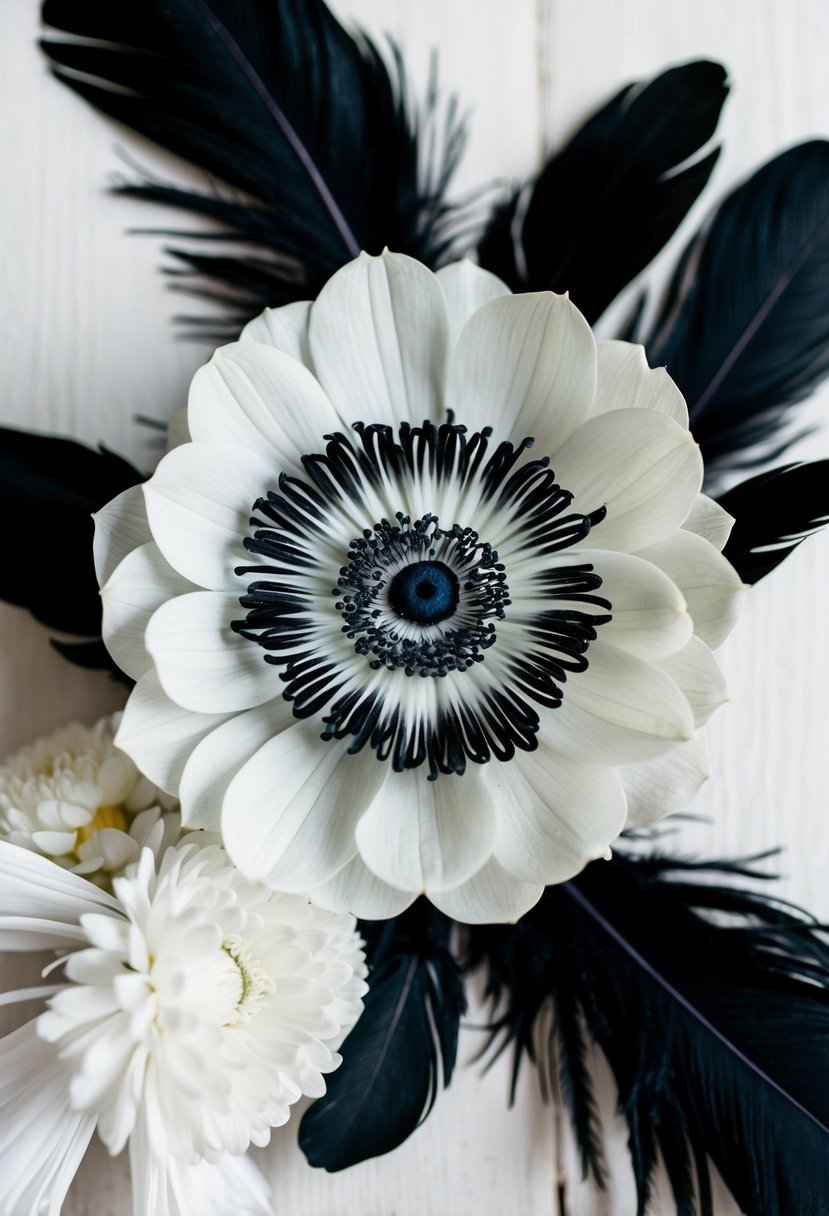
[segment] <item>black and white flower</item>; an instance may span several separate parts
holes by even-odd
[[[726,692],[712,653],[730,630],[744,588],[721,554],[730,519],[700,492],[702,468],[682,397],[664,370],[649,370],[641,348],[618,342],[599,343],[570,300],[547,292],[513,297],[497,279],[467,263],[432,273],[408,257],[358,258],[333,277],[316,300],[266,312],[196,374],[188,401],[189,440],[168,453],[142,490],[129,490],[99,514],[96,545],[103,591],[105,639],[118,663],[137,680],[117,740],[149,778],[181,798],[184,824],[220,829],[229,854],[248,877],[369,918],[396,914],[423,890],[444,912],[464,921],[518,918],[548,884],[565,880],[602,855],[625,825],[647,823],[688,802],[708,771],[700,729]]]

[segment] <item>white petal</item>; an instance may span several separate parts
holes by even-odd
[[[66,950],[86,941],[85,936],[78,926],[58,920],[10,915],[0,917],[0,951],[12,951],[16,952],[60,949]]]
[[[386,775],[386,768],[371,755],[350,756],[340,743],[321,741],[317,722],[298,722],[267,742],[238,772],[227,789],[221,815],[223,840],[230,857],[246,877],[284,891],[301,892],[329,878],[354,855],[354,828]]]
[[[93,545],[93,555],[98,582],[102,587],[126,555],[134,549],[152,539],[144,502],[142,486],[138,485],[124,491],[93,515],[95,529]]]
[[[194,749],[185,766],[179,789],[183,825],[189,828],[198,828],[219,832],[221,827],[221,807],[228,785],[239,769],[271,738],[292,724],[294,720],[289,703],[280,697],[260,707],[235,715],[205,737]]]
[[[552,884],[565,881],[581,871],[587,863],[606,854],[608,846],[623,828],[627,811],[624,791],[613,770],[583,761],[577,761],[556,753],[542,743],[535,752],[517,754],[510,764],[492,765],[488,780],[492,787],[498,810],[494,856],[511,875],[526,882]]]
[[[191,386],[188,405],[188,423],[194,441],[220,444],[241,445],[270,456],[279,470],[296,471],[301,454],[324,451],[323,436],[341,428],[340,421],[330,401],[311,372],[293,357],[272,347],[250,342],[239,342],[218,349],[209,363],[197,371]]]
[[[597,412],[634,408],[646,408],[666,414],[684,428],[688,428],[688,410],[683,396],[664,368],[652,369],[648,366],[645,351],[642,346],[616,340],[599,342],[597,347],[598,371],[595,406]]]
[[[617,772],[627,795],[628,814],[625,829],[647,826],[688,805],[709,776],[708,753],[703,730],[699,730],[692,740],[653,760],[619,768]]]
[[[85,936],[80,928],[80,917],[89,912],[119,915],[119,906],[116,900],[87,881],[69,872],[46,857],[4,841],[0,843],[0,950],[25,950],[55,946],[65,947],[69,936],[83,942]],[[43,937],[44,933],[53,935],[54,941],[35,946],[33,936]]]
[[[573,676],[566,682],[562,707],[544,713],[541,720],[541,735],[554,749],[569,755],[607,764],[619,764],[660,755],[675,743],[690,740],[694,729],[693,716],[687,700],[675,682],[661,669],[602,641],[601,637],[588,648],[588,669]]]
[[[714,546],[700,536],[682,529],[661,543],[643,550],[639,555],[661,567],[679,587],[685,597],[694,625],[694,632],[710,647],[716,649],[729,634],[739,615],[746,590],[736,571]]]
[[[325,882],[311,888],[308,893],[311,901],[326,910],[338,913],[349,913],[361,918],[374,920],[385,919],[398,915],[413,902],[417,895],[418,891],[402,891],[386,883],[369,869],[358,853],[331,878]]]
[[[423,767],[391,774],[357,827],[356,838],[360,854],[370,869],[389,884],[400,889],[430,892],[456,886],[477,871],[491,855],[495,830],[495,813],[492,799],[483,780],[472,769],[460,777],[449,775],[430,783]]]
[[[75,844],[76,838],[76,832],[66,832],[46,830],[32,832],[32,842],[42,853],[52,856],[60,856],[72,850]]]
[[[442,421],[442,389],[445,367],[448,328],[445,299],[434,275],[414,259],[402,255],[386,253],[379,257],[361,256],[338,271],[323,288],[311,310],[309,340],[316,375],[346,424],[359,420],[396,425],[405,418],[415,423],[427,418]]]
[[[704,726],[713,712],[729,699],[725,680],[711,650],[700,638],[695,636],[680,651],[659,661],[659,666],[668,673],[681,689],[693,710],[696,727]]]
[[[279,469],[262,455],[242,446],[195,443],[176,448],[162,459],[154,475],[143,487],[147,513],[153,538],[169,563],[183,576],[201,587],[221,590],[236,586],[235,567],[250,561],[242,542],[247,535],[254,502],[277,484]]]
[[[95,1118],[76,1112],[70,1107],[64,1065],[51,1045],[40,1040],[33,1020],[0,1041],[0,1155],[3,1165],[0,1175],[0,1212],[15,1216],[59,1216],[67,1191],[85,1153],[96,1124]]]
[[[118,870],[130,862],[138,859],[139,849],[135,840],[125,832],[115,829],[105,828],[97,832],[87,841],[81,844],[76,853],[82,861],[88,860],[92,857],[100,858],[100,867],[110,871]]]
[[[447,306],[449,323],[449,351],[453,351],[463,328],[472,315],[491,300],[510,294],[510,290],[500,278],[465,259],[439,269],[436,273],[436,277],[443,291]]]
[[[277,308],[267,308],[243,328],[239,338],[240,342],[253,342],[268,345],[282,351],[300,361],[307,367],[312,368],[307,332],[311,303],[303,300],[294,302]]]
[[[619,410],[597,416],[580,427],[559,451],[552,453],[552,463],[558,483],[574,494],[573,509],[586,514],[606,505],[608,516],[591,530],[591,540],[597,547],[637,551],[664,539],[681,526],[691,510],[702,481],[702,459],[688,431],[681,428],[670,418],[653,410]]]
[[[161,686],[171,699],[185,708],[201,713],[224,713],[251,708],[281,695],[283,687],[277,671],[265,661],[262,648],[230,629],[230,622],[245,616],[237,596],[220,592],[197,591],[165,601],[150,618],[145,635],[146,647],[154,662]]]
[[[174,1158],[169,1159],[167,1165],[169,1183],[176,1205],[171,1208],[170,1216],[235,1216],[271,1216],[275,1209],[269,1185],[254,1161],[247,1157],[226,1154],[216,1164],[205,1161],[192,1166]],[[156,1210],[148,1207],[148,1213]]]
[[[61,984],[54,985],[42,985],[0,993],[0,1006],[6,1006],[22,1002],[37,1000],[44,1000],[62,991],[65,986]]]
[[[107,648],[120,668],[135,681],[153,666],[144,641],[147,624],[154,611],[167,600],[193,590],[194,585],[181,577],[166,561],[155,543],[149,542],[132,550],[116,568],[102,589],[103,623],[102,635]]]
[[[537,456],[553,455],[558,447],[591,414],[596,380],[595,343],[589,325],[567,297],[545,292],[495,299],[478,310],[463,329],[450,364],[446,405],[471,429],[492,425],[496,439],[534,437]]]
[[[160,1159],[151,1151],[148,1138],[143,1127],[143,1120],[139,1119],[129,1140],[130,1175],[133,1213],[150,1213],[154,1216],[179,1216],[177,1205],[171,1190],[168,1174],[172,1158]]]
[[[202,739],[224,721],[227,715],[195,713],[179,706],[165,694],[154,670],[141,677],[129,697],[115,742],[134,761],[141,772],[167,793],[176,794],[185,764],[191,752]]]
[[[431,896],[431,901],[448,916],[463,923],[514,923],[538,901],[544,890],[543,885],[526,883],[512,877],[495,859],[491,859],[470,879],[458,887],[438,892]]]
[[[689,639],[693,631],[693,625],[682,594],[677,586],[658,566],[628,554],[580,548],[577,561],[591,563],[603,581],[597,594],[611,602],[611,621],[599,626],[601,639],[640,657],[648,659],[660,658],[679,650]]]
[[[683,529],[693,532],[702,537],[722,552],[734,523],[734,518],[716,502],[704,494],[699,494],[689,515],[682,525]]]

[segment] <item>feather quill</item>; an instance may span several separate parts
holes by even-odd
[[[402,915],[387,922],[362,922],[361,930],[366,940],[370,971],[370,988],[365,1000],[365,1011],[343,1046],[343,1064],[327,1081],[327,1093],[310,1107],[300,1125],[299,1144],[310,1164],[333,1172],[397,1148],[430,1113],[441,1085],[449,1085],[456,1059],[459,1025],[466,1006],[459,964],[448,946],[452,923],[423,899]]]
[[[434,156],[427,164],[417,124],[408,107],[402,59],[393,47],[390,65],[365,35],[348,33],[319,0],[121,0],[44,0],[43,23],[76,37],[41,41],[59,79],[104,112],[189,161],[239,193],[192,191],[150,182],[122,187],[128,194],[206,215],[221,224],[220,235],[256,246],[254,261],[173,250],[183,269],[230,283],[236,306],[230,327],[266,307],[314,296],[333,272],[363,249],[376,254],[387,245],[435,266],[448,255],[455,216],[444,195],[463,146],[463,127],[452,104]],[[427,115],[436,124],[436,98],[432,92]]]
[[[740,884],[741,877],[761,877],[750,866],[729,862],[696,863],[656,856],[616,856],[611,862],[594,863],[575,881],[546,891],[540,902],[513,930],[488,926],[469,930],[467,965],[488,967],[488,991],[501,1010],[492,1027],[493,1042],[515,1048],[516,1065],[533,1051],[538,1015],[551,1001],[556,1012],[549,1055],[559,1057],[584,1166],[600,1178],[601,1144],[581,1037],[571,1029],[582,1025],[605,1053],[618,1087],[620,1108],[628,1124],[630,1153],[639,1196],[638,1215],[644,1216],[659,1154],[664,1159],[679,1216],[713,1216],[706,1156],[712,1159],[743,1211],[773,1216],[826,1216],[829,1206],[829,945],[820,927],[801,911]]]
[[[719,154],[718,148],[686,165],[713,136],[727,92],[724,68],[715,62],[697,61],[669,69],[646,84],[626,86],[581,128],[562,151],[552,156],[531,188],[517,192],[494,213],[478,247],[481,264],[503,278],[514,291],[569,291],[574,302],[592,323],[617,295],[660,252],[708,181]]]
[[[71,440],[0,427],[0,513],[5,523],[0,544],[0,600],[25,608],[46,627],[87,639],[80,643],[52,642],[59,652],[78,665],[118,672],[101,642],[101,604],[92,555],[93,525],[91,515],[123,490],[144,479],[131,464],[105,449],[93,450]]]
[[[702,449],[707,469],[715,474],[776,459],[792,440],[780,432],[790,416],[790,407],[806,397],[829,371],[829,142],[816,140],[791,148],[764,166],[721,204],[710,222],[686,249],[661,310],[645,343],[651,365],[665,365],[687,399],[692,430]]]

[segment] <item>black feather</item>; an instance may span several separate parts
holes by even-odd
[[[695,863],[658,856],[623,856],[617,853],[612,861],[595,863],[571,883],[550,889],[514,929],[492,926],[469,929],[467,964],[488,966],[488,991],[502,1011],[492,1027],[493,1041],[513,1045],[519,1059],[530,1052],[539,1013],[552,1001],[556,1012],[553,1046],[569,1070],[574,1124],[586,1167],[592,1167],[600,1149],[589,1084],[581,1064],[583,1046],[571,1028],[582,1021],[609,1061],[618,1089],[643,1216],[659,1154],[665,1162],[679,1216],[712,1215],[706,1154],[712,1159],[743,1211],[764,1216],[824,1216],[829,1212],[829,945],[821,927],[798,909],[741,885],[739,876],[761,878],[751,867],[729,862]]]
[[[44,0],[44,23],[96,43],[49,39],[42,42],[58,78],[101,110],[189,161],[243,194],[193,192],[151,182],[125,187],[128,193],[208,216],[222,225],[223,236],[258,246],[256,270],[242,282],[228,273],[233,259],[202,257],[191,268],[243,288],[237,312],[248,317],[265,306],[314,296],[329,276],[362,249],[378,254],[386,245],[435,266],[449,254],[454,213],[445,201],[446,187],[462,150],[464,135],[453,102],[447,110],[445,130],[438,131],[434,88],[427,109],[431,157],[426,155],[417,121],[410,112],[401,56],[393,47],[389,65],[366,35],[346,33],[321,0],[124,0]]]
[[[401,1144],[430,1113],[441,1084],[448,1086],[455,1065],[460,1020],[466,1005],[459,965],[448,945],[453,923],[422,899],[401,916],[386,922],[362,922],[361,930],[367,942],[370,973],[364,1013],[343,1044],[343,1065],[327,1079],[327,1094],[315,1102],[302,1119],[298,1141],[310,1164],[334,1171],[392,1150]]]
[[[686,250],[646,345],[651,365],[665,364],[688,401],[692,430],[702,449],[707,468],[716,474],[729,468],[749,467],[776,458],[791,442],[780,435],[791,405],[805,399],[829,370],[829,141],[815,140],[790,149],[767,164],[726,199],[709,223]]]
[[[71,440],[0,427],[0,510],[4,523],[0,545],[0,600],[28,609],[46,627],[93,640],[92,645],[55,644],[64,656],[82,666],[115,669],[101,642],[101,605],[92,554],[93,527],[92,514],[125,489],[142,481],[142,475],[125,460],[102,448],[96,451]]]
[[[719,498],[720,505],[735,517],[735,523],[723,552],[745,582],[753,584],[777,567],[804,539],[820,530],[829,520],[829,459],[810,463],[786,465],[758,475],[734,487]]]
[[[644,85],[628,85],[598,112],[544,168],[527,197],[520,191],[494,214],[479,246],[480,263],[503,278],[515,291],[538,290],[570,291],[573,301],[592,323],[615,297],[660,252],[706,184],[719,154],[719,148],[686,165],[713,136],[727,92],[724,68],[715,62],[697,61],[670,69]]]

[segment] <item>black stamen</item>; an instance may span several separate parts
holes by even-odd
[[[304,478],[280,474],[277,487],[256,500],[246,550],[262,559],[261,564],[238,566],[236,574],[257,576],[240,600],[246,616],[230,625],[240,635],[260,644],[284,683],[284,695],[298,718],[321,717],[323,740],[350,738],[349,753],[368,746],[398,771],[425,765],[429,778],[464,772],[467,764],[510,759],[516,751],[536,748],[539,718],[534,705],[553,709],[561,704],[567,679],[584,670],[597,627],[609,620],[610,603],[596,594],[603,580],[587,563],[538,572],[538,611],[514,616],[526,641],[521,653],[500,656],[511,676],[506,683],[473,681],[433,704],[432,718],[422,709],[407,712],[394,679],[417,677],[458,680],[497,643],[496,626],[512,608],[506,571],[495,549],[470,527],[413,511],[414,486],[453,482],[459,489],[476,482],[469,498],[490,498],[502,514],[511,546],[540,557],[579,543],[605,515],[604,507],[587,515],[570,510],[573,496],[557,484],[548,458],[527,459],[533,439],[493,445],[490,427],[469,435],[450,418],[446,423],[399,426],[355,424],[352,433],[325,435],[325,452],[303,456]],[[371,518],[366,502],[387,501],[396,486],[403,500],[393,519],[379,518],[350,541],[337,566],[337,540]],[[365,680],[342,654],[342,634],[365,663]]]

